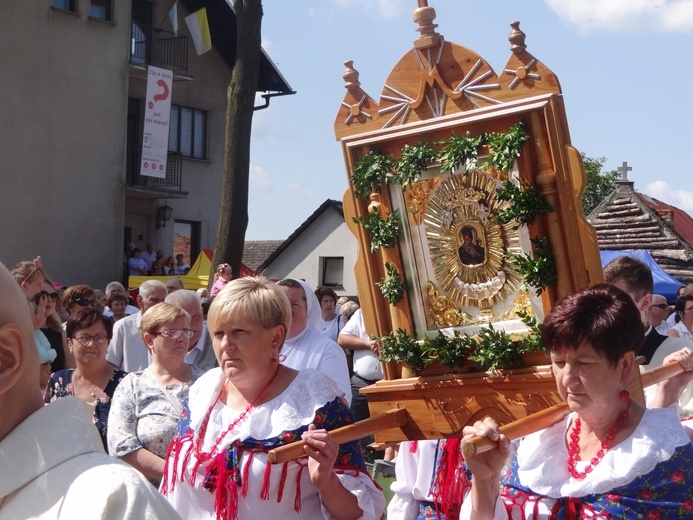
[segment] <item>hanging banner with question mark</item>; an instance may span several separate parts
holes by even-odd
[[[172,81],[173,75],[172,71],[155,67],[148,66],[148,75],[142,149],[142,155],[140,172],[141,176],[148,176],[160,178],[166,178],[166,170],[168,146]]]

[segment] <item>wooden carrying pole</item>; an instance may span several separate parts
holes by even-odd
[[[562,419],[571,411],[565,402],[548,408],[542,411],[523,418],[500,427],[499,431],[512,441],[549,427]],[[657,383],[679,374],[684,371],[683,367],[677,362],[660,366],[640,374],[643,388]],[[467,457],[487,451],[497,446],[497,442],[485,437],[476,436],[463,442],[462,447],[463,456]]]
[[[371,434],[384,430],[392,428],[406,425],[408,421],[408,414],[405,408],[396,409],[395,408],[377,416],[345,426],[336,429],[329,432],[337,443],[341,444],[359,439]],[[270,463],[275,464],[283,463],[292,460],[305,456],[304,447],[306,441],[299,441],[277,448],[273,449],[268,452],[268,459]]]
[[[381,431],[406,425],[417,419],[409,414],[405,408],[394,408],[380,415],[330,431],[331,436],[340,444],[356,440]],[[546,428],[561,420],[570,410],[564,402],[500,427],[500,431],[511,441]],[[685,370],[679,363],[675,362],[660,366],[640,374],[640,380],[643,388],[660,382],[681,373]],[[273,464],[281,463],[305,456],[304,447],[305,441],[299,441],[268,451],[268,461]],[[469,456],[486,451],[496,446],[496,442],[484,437],[474,437],[462,443],[462,449],[465,456]]]

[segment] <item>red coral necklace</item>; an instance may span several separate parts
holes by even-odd
[[[596,465],[600,463],[605,454],[611,447],[611,442],[622,426],[624,422],[629,416],[629,410],[632,401],[628,397],[626,409],[622,411],[612,427],[601,444],[601,448],[591,460],[589,464],[584,468],[584,471],[580,472],[576,469],[576,463],[581,460],[579,443],[581,428],[581,420],[579,416],[576,417],[572,431],[570,434],[570,440],[568,448],[569,455],[567,464],[568,470],[573,478],[577,480],[582,480],[593,470]]]
[[[226,436],[235,429],[236,426],[246,418],[259,400],[275,380],[281,366],[278,363],[274,373],[267,383],[260,391],[255,398],[246,408],[229,426],[215,441],[210,451],[206,452],[202,451],[202,446],[212,411],[220,399],[222,394],[226,388],[226,383],[220,390],[216,398],[208,410],[200,426],[198,436],[194,444],[195,448],[195,453],[198,465],[209,460],[217,454],[219,447]]]

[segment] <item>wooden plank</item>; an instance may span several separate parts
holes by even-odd
[[[378,416],[330,431],[330,434],[339,445],[348,442],[361,438],[381,430],[406,425],[409,419],[407,411],[403,409],[394,408],[383,413]],[[268,452],[268,459],[271,464],[278,464],[306,456],[304,451],[305,441],[299,441],[273,449]]]

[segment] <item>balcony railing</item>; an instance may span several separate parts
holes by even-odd
[[[131,25],[131,36],[130,63],[145,66],[150,65],[170,70],[177,74],[187,75],[188,53],[188,36],[175,36],[172,32],[161,29],[139,24],[133,21]]]
[[[142,147],[132,144],[128,144],[127,157],[127,178],[126,185],[130,187],[177,192],[181,192],[182,168],[182,157],[180,153],[169,152],[167,155],[166,178],[159,178],[140,175],[140,171]]]

